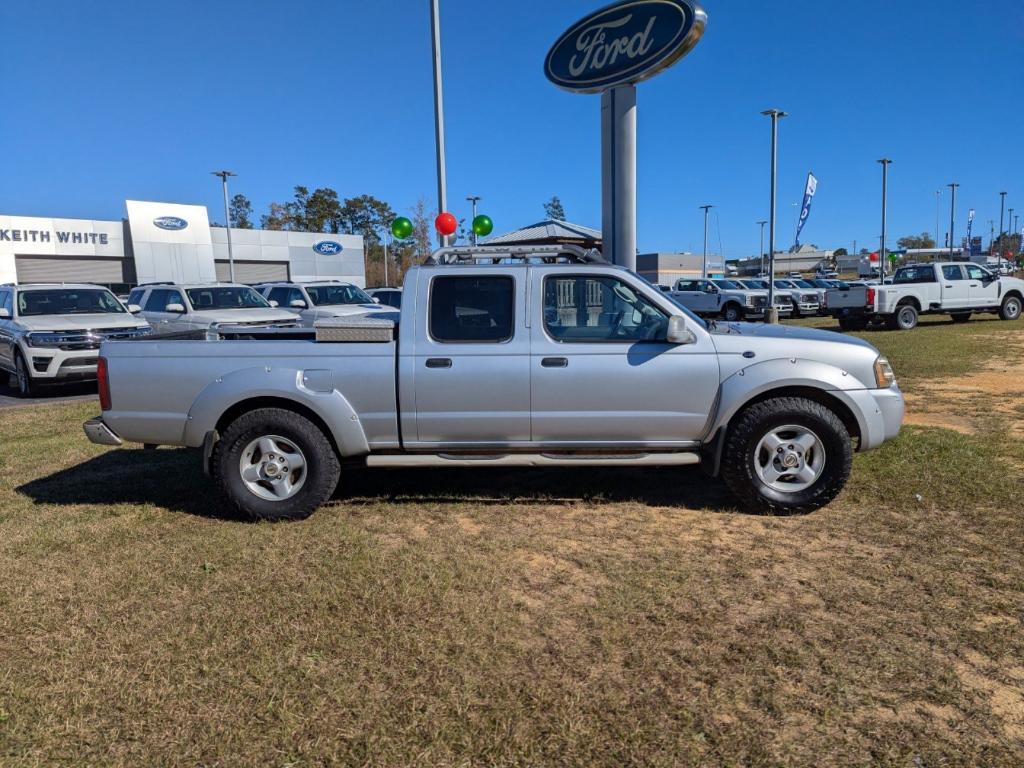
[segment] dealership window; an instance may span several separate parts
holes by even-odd
[[[442,342],[503,342],[512,339],[514,323],[514,280],[509,276],[483,277],[470,277],[438,277],[433,280],[431,287],[430,320],[430,334],[433,339]]]
[[[178,304],[184,306],[184,301],[180,293],[176,290],[160,289],[155,289],[151,291],[144,308],[146,311],[161,312],[165,312],[167,306],[173,304]]]
[[[544,285],[544,324],[549,335],[558,342],[627,342],[663,340],[667,333],[668,316],[633,288],[617,278],[598,276],[569,275],[546,278]]]

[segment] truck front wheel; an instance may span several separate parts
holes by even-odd
[[[798,397],[782,397],[756,403],[741,412],[729,429],[722,459],[722,478],[743,507],[754,512],[773,514],[790,514],[811,512],[830,503],[843,488],[851,472],[853,450],[850,436],[843,423],[833,411],[818,402]]]
[[[228,426],[215,446],[211,460],[211,473],[224,497],[234,510],[253,520],[275,521],[304,519],[330,498],[337,485],[340,473],[339,461],[332,444],[317,425],[300,414],[283,409],[265,408],[245,413]]]
[[[743,320],[744,316],[744,309],[735,303],[729,303],[724,308],[722,314],[724,319],[729,322],[738,322]]]
[[[1020,298],[1016,296],[1009,296],[1004,301],[1001,307],[999,315],[1001,319],[1009,321],[1016,320],[1021,317],[1022,311],[1022,302]]]

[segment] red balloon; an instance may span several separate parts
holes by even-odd
[[[452,214],[448,212],[442,212],[435,220],[435,228],[441,235],[446,236],[454,234],[458,226],[457,218]]]

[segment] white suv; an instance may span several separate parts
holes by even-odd
[[[144,319],[133,316],[139,307],[126,307],[105,287],[83,284],[25,284],[21,285],[0,285],[0,370],[15,374],[19,394],[25,397],[33,396],[38,384],[95,379],[99,346],[106,339],[126,339],[150,333],[150,327]]]
[[[381,306],[380,302],[355,285],[337,281],[319,281],[307,283],[277,282],[262,284],[255,287],[266,299],[298,315],[303,326],[312,327],[318,319],[366,314],[389,310],[393,311],[393,307]]]
[[[218,325],[232,325],[262,327],[280,326],[295,326],[297,322],[294,314],[286,310],[277,308],[251,287],[232,283],[198,284],[153,283],[136,287],[129,296],[129,304],[141,306],[141,315],[146,318],[158,334],[188,331],[205,330]]]

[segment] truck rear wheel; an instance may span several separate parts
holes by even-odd
[[[887,327],[891,330],[911,330],[915,328],[918,323],[918,310],[911,304],[905,304],[898,307],[895,313],[887,318]]]
[[[1016,320],[1021,317],[1022,311],[1022,302],[1020,298],[1016,296],[1009,296],[1004,301],[1000,309],[999,315],[1001,319],[1009,321]]]
[[[332,445],[318,426],[300,414],[283,409],[265,408],[243,414],[228,426],[215,446],[211,460],[211,473],[224,497],[237,512],[253,520],[275,521],[304,519],[330,498],[337,485],[340,473],[339,460]]]
[[[773,514],[791,514],[811,512],[829,504],[843,488],[851,471],[853,450],[850,436],[843,423],[833,411],[818,402],[798,397],[781,397],[754,404],[741,412],[729,429],[722,459],[722,478],[744,509],[755,512]]]

